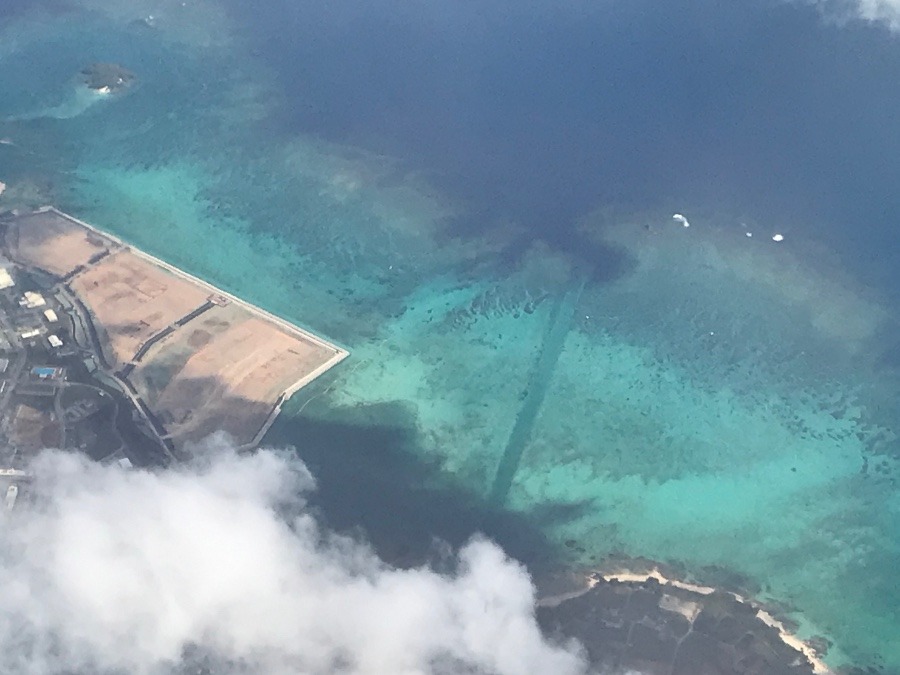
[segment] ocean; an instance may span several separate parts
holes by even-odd
[[[590,567],[613,553],[668,561],[702,582],[741,584],[789,612],[803,637],[824,636],[832,642],[827,661],[900,670],[900,492],[900,338],[900,255],[897,227],[900,138],[894,118],[900,107],[900,40],[882,25],[830,19],[809,3],[756,0],[745,2],[436,2],[288,0],[73,0],[4,4],[0,17],[0,177],[8,185],[0,206],[52,203],[201,277],[348,347],[352,358],[293,398],[266,442],[293,446],[318,478],[317,508],[332,526],[367,537],[386,558],[404,563],[482,530],[535,570]],[[96,60],[117,62],[137,74],[137,83],[123,94],[93,95],[77,83],[80,69]]]

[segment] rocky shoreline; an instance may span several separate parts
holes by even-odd
[[[829,643],[824,638],[804,641],[795,635],[796,627],[778,612],[751,599],[743,593],[693,583],[681,579],[671,570],[650,561],[618,559],[581,576],[581,588],[569,588],[540,599],[538,616],[545,629],[553,633],[579,639],[585,647],[593,665],[616,672],[632,670],[652,675],[835,675],[822,658]]]

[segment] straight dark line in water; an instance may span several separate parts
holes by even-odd
[[[542,343],[539,356],[527,384],[525,400],[517,416],[498,467],[490,494],[490,502],[496,506],[503,506],[527,444],[530,438],[537,415],[545,398],[548,387],[571,326],[573,316],[586,282],[586,278],[582,273],[558,299],[551,312],[548,328]]]

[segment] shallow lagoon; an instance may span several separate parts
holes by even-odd
[[[838,178],[811,171],[813,183],[774,188],[763,162],[780,140],[755,150],[757,159],[715,181],[729,110],[714,115],[706,169],[659,167],[637,177],[671,133],[710,128],[691,120],[636,146],[634,162],[566,166],[566,151],[552,150],[553,134],[535,137],[557,177],[543,183],[537,160],[515,172],[515,140],[532,127],[497,134],[489,170],[465,176],[480,160],[476,141],[442,163],[388,124],[365,124],[366,97],[325,125],[335,95],[321,72],[307,78],[307,108],[284,79],[290,70],[315,72],[313,57],[327,58],[356,16],[328,17],[314,4],[297,6],[335,30],[300,50],[272,41],[296,62],[278,64],[254,37],[274,20],[226,13],[216,3],[89,1],[78,10],[28,11],[3,19],[0,83],[7,95],[0,110],[0,178],[11,185],[3,201],[38,204],[50,201],[265,307],[346,344],[354,355],[338,372],[296,396],[271,441],[294,444],[320,477],[322,509],[341,528],[362,527],[387,556],[411,557],[435,535],[456,542],[483,528],[530,564],[589,564],[614,551],[672,561],[702,579],[721,579],[721,568],[759,585],[761,596],[793,607],[806,635],[823,633],[837,642],[829,658],[899,667],[900,589],[892,574],[900,561],[897,423],[898,371],[893,253],[867,258],[892,232],[870,209],[851,234],[826,219],[812,197]],[[85,62],[116,60],[138,74],[139,83],[123,96],[88,99],[72,79]],[[789,18],[841,52],[859,36],[818,24],[814,13],[789,12]],[[563,197],[571,201],[561,221],[541,231],[541,218]],[[627,129],[626,102],[613,96],[605,105]],[[444,151],[467,132],[464,127],[434,140]],[[613,18],[658,30],[657,19],[617,15]],[[676,97],[676,119],[690,111],[689,99]],[[676,209],[690,216],[690,229],[670,219]],[[606,179],[628,194],[596,189]],[[380,113],[387,119],[402,107],[402,99]],[[496,30],[497,17],[487,17],[481,31]],[[634,121],[638,132],[654,125],[650,118]],[[881,38],[870,49],[891,54]],[[410,127],[425,135],[425,119]],[[762,9],[752,16],[768,27]]]

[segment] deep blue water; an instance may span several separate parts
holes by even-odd
[[[890,85],[900,71],[900,46],[885,28],[860,23],[842,27],[826,24],[813,7],[779,2],[720,3],[707,1],[414,3],[387,0],[342,2],[274,0],[263,7],[232,1],[259,55],[276,70],[288,97],[278,124],[397,155],[471,206],[455,227],[461,236],[507,217],[528,227],[528,233],[571,252],[583,243],[571,233],[573,222],[601,202],[632,206],[724,203],[758,221],[775,220],[849,247],[850,264],[874,278],[899,282],[900,257],[895,220],[900,201],[894,178],[900,173],[899,89]]]

